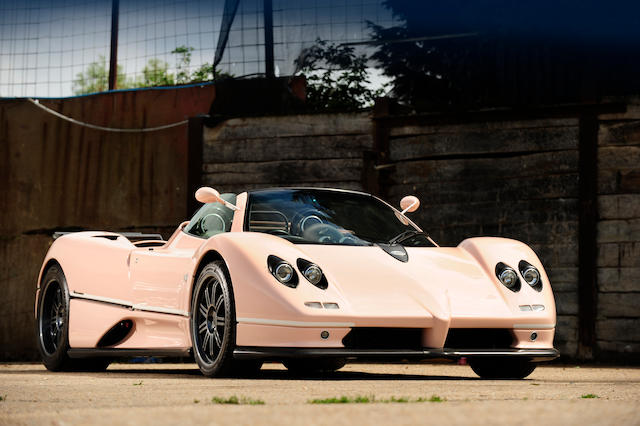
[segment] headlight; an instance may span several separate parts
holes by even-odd
[[[539,271],[534,266],[527,262],[521,259],[518,266],[521,274],[524,279],[531,287],[537,291],[542,291],[542,283]]]
[[[270,255],[267,260],[269,270],[274,277],[280,282],[285,285],[289,287],[295,288],[298,284],[298,277],[296,272],[292,265],[280,258],[276,256]]]
[[[324,290],[328,287],[328,283],[320,267],[313,263],[303,259],[298,258],[297,263],[298,269],[302,272],[303,276],[312,284],[317,287]]]
[[[496,265],[495,273],[500,282],[511,291],[515,292],[519,291],[521,287],[519,278],[515,270],[509,266],[501,262]]]

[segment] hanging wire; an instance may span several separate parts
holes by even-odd
[[[184,125],[188,123],[188,120],[185,120],[160,126],[145,128],[114,128],[96,125],[80,121],[62,114],[52,109],[41,104],[38,99],[27,98],[27,100],[39,108],[59,118],[77,125],[101,131],[123,133],[142,133],[159,131]]]

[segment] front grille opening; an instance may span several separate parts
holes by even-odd
[[[353,329],[343,338],[342,342],[345,348],[354,349],[422,349],[422,337],[423,329],[415,328],[410,328],[358,327]]]
[[[513,343],[513,337],[510,329],[467,329],[461,328],[459,329],[453,328],[449,330],[444,347],[448,349],[504,349],[512,347]]]

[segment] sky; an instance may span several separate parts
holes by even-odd
[[[73,80],[91,63],[103,58],[108,65],[110,48],[111,1],[99,0],[34,0],[23,2],[0,0],[0,97],[63,97],[73,95]],[[169,53],[178,46],[193,46],[192,67],[213,62],[224,5],[224,0],[120,0],[118,62],[129,77],[136,79],[149,59],[158,58],[168,63],[171,71],[175,72],[176,56]],[[284,76],[294,72],[293,62],[303,48],[311,45],[318,38],[336,42],[355,42],[369,40],[367,20],[383,26],[390,26],[395,22],[390,11],[383,6],[381,0],[273,0],[274,20],[274,46],[277,72]],[[220,68],[237,76],[241,76],[264,72],[264,31],[262,15],[263,0],[241,0],[237,14]]]

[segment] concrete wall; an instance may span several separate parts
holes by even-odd
[[[42,110],[25,100],[0,100],[0,205],[2,210],[0,228],[0,360],[31,360],[39,358],[35,348],[33,308],[37,277],[41,263],[52,240],[53,231],[69,228],[145,231],[159,232],[168,235],[187,216],[187,125],[152,133],[112,133],[90,129],[64,121]],[[214,96],[214,86],[167,90],[153,90],[122,92],[59,100],[41,100],[43,104],[76,119],[103,126],[131,128],[152,127],[184,120],[189,117],[207,112]]]
[[[408,117],[338,114],[234,119],[204,131],[203,182],[224,191],[240,192],[247,189],[283,185],[304,185],[361,189],[376,192],[395,205],[405,194],[416,194],[423,204],[414,215],[416,221],[440,243],[456,246],[465,237],[487,235],[514,238],[530,243],[545,264],[556,296],[558,319],[556,345],[567,358],[637,359],[640,352],[640,336],[635,325],[640,319],[640,141],[640,109],[629,104],[629,112],[619,114],[596,114],[598,150],[598,186],[597,235],[586,235],[598,244],[597,275],[595,300],[588,297],[592,282],[580,282],[579,229],[584,202],[580,184],[580,143],[585,137],[581,125],[582,110],[559,110],[512,114],[497,112],[477,115]],[[584,351],[580,328],[595,328],[595,340]],[[597,318],[581,318],[585,316],[585,303],[597,310]]]

